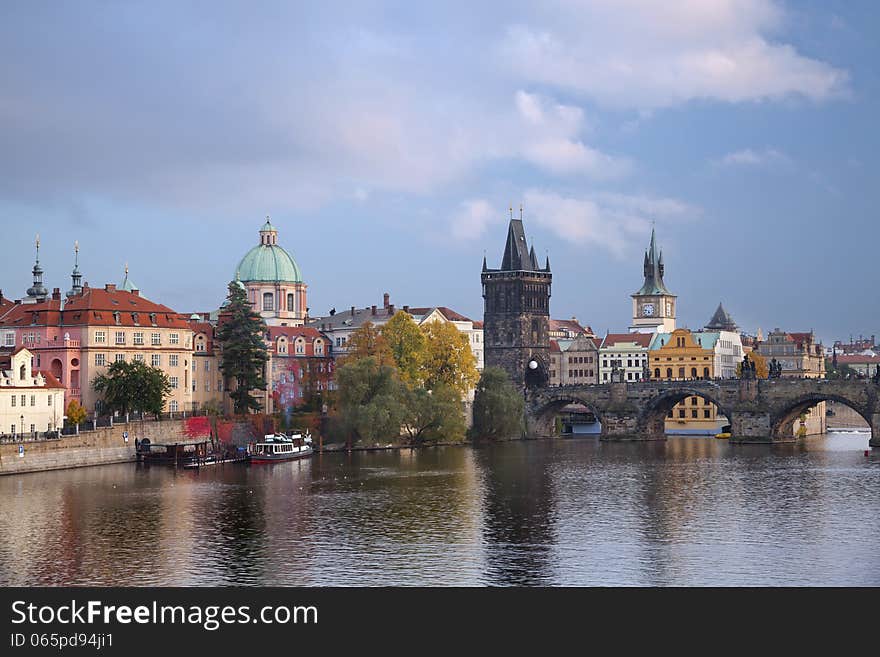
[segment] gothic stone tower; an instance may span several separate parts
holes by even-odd
[[[672,332],[676,327],[676,296],[666,288],[663,278],[665,272],[662,253],[657,251],[654,230],[652,230],[650,245],[645,254],[643,269],[644,277],[644,284],[635,294],[631,295],[633,300],[633,321],[630,327],[631,332],[649,333],[654,332]]]
[[[505,370],[516,387],[545,385],[549,379],[549,303],[552,277],[548,257],[544,268],[539,267],[533,245],[530,252],[525,237],[522,219],[515,220],[511,216],[501,269],[488,269],[484,258],[481,278],[484,303],[484,346],[486,367],[499,367]],[[532,360],[537,367],[529,367]]]

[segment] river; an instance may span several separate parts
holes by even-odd
[[[128,464],[0,477],[0,585],[345,585],[880,585],[880,452],[866,456],[867,433],[833,433],[798,445],[733,445],[711,438],[671,438],[664,442],[609,443],[590,438],[517,442],[485,447],[444,447],[415,450],[321,454],[309,460],[262,466],[226,465],[197,472]]]

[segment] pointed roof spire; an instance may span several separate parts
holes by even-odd
[[[550,272],[551,269],[550,266],[549,254],[547,254],[546,257],[546,261],[545,270],[546,272]]]
[[[718,331],[722,330],[736,332],[739,328],[729,313],[724,308],[720,302],[714,314],[705,328],[711,330]]]
[[[40,237],[37,233],[35,241],[36,255],[35,264],[32,271],[33,277],[33,286],[27,290],[27,296],[33,302],[40,302],[45,301],[48,296],[48,290],[43,286],[42,279],[43,271],[40,265],[39,257],[40,241]]]
[[[521,220],[511,218],[501,267],[502,271],[527,271],[531,270],[531,262],[524,232],[523,224]]]
[[[487,263],[486,254],[484,250],[483,258],[482,269],[484,272],[488,270]]]
[[[82,292],[82,276],[78,266],[78,261],[79,245],[77,240],[74,244],[75,260],[74,267],[71,274],[72,286],[66,295],[68,299],[78,295]]]
[[[121,290],[129,292],[139,292],[139,288],[129,277],[129,267],[126,261],[124,268],[124,279],[120,287]]]
[[[530,262],[532,269],[536,271],[540,269],[537,259],[534,247],[532,244],[530,251]]]
[[[655,227],[652,225],[651,239],[649,247],[645,254],[644,265],[644,284],[635,295],[655,295],[662,294],[669,295],[673,294],[666,287],[663,280],[664,270],[662,258],[662,251],[658,252],[656,241]]]

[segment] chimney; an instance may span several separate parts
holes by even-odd
[[[52,294],[52,299],[60,302],[61,298],[60,288],[54,288]]]
[[[354,317],[355,313],[355,306],[351,306],[350,311],[351,309],[351,314],[352,318]]]
[[[392,316],[395,312],[395,308],[393,304],[389,304],[387,307],[387,312],[388,316]]]
[[[132,290],[131,293],[132,295],[138,297],[140,296],[138,288],[134,290]]]
[[[83,285],[83,291],[85,291],[89,290],[90,286],[88,282],[86,281]]]
[[[411,308],[407,305],[406,304],[403,308],[404,312],[409,313],[409,308]]]
[[[389,307],[390,299],[390,294],[386,291],[383,296],[383,304],[384,309]]]
[[[371,315],[375,316],[377,313],[377,307],[376,305],[372,305],[371,308]]]
[[[2,303],[4,301],[2,289],[0,289],[0,303]]]
[[[109,284],[105,284],[105,291],[111,293],[116,292],[116,286],[117,285],[108,283]]]

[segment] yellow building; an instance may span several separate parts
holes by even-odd
[[[698,380],[715,378],[715,344],[718,339],[718,333],[696,333],[680,327],[669,333],[659,333],[655,335],[649,348],[649,364],[653,380]],[[722,424],[726,424],[726,419],[718,415],[717,407],[708,400],[697,396],[686,397],[669,411],[665,425],[666,433],[703,434],[713,434],[718,432]]]

